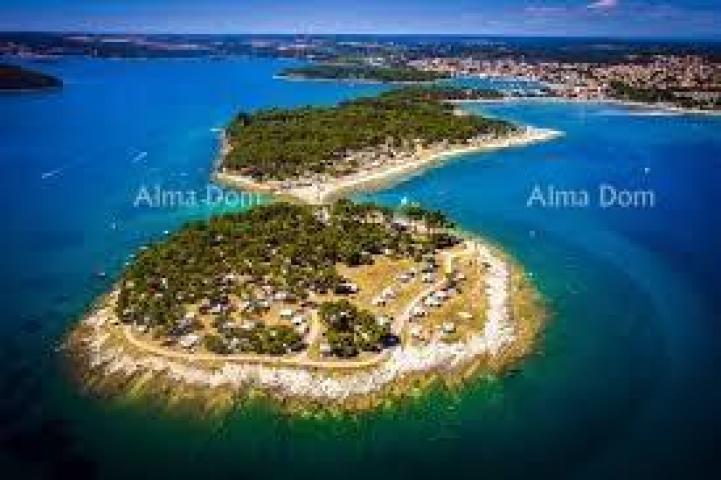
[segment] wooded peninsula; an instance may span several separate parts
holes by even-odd
[[[432,82],[443,79],[449,78],[447,74],[436,72],[423,71],[407,67],[374,66],[355,63],[357,64],[314,64],[301,67],[289,68],[281,72],[281,76],[289,78],[364,81],[371,81],[393,83],[419,83]]]
[[[493,91],[444,87],[411,87],[383,93],[379,96],[348,101],[332,107],[310,107],[295,109],[273,109],[238,114],[226,131],[229,150],[223,162],[223,168],[260,181],[306,178],[325,174],[336,177],[352,174],[377,159],[359,152],[365,149],[382,147],[385,152],[414,150],[417,145],[427,145],[439,142],[453,143],[464,142],[480,135],[499,137],[517,131],[517,127],[508,122],[475,115],[458,115],[447,100],[495,98],[500,94]]]

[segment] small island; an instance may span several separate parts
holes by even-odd
[[[439,160],[458,154],[521,145],[555,138],[560,132],[518,126],[508,122],[470,114],[452,105],[452,101],[496,98],[499,93],[482,90],[447,87],[409,87],[384,93],[379,96],[348,101],[332,107],[311,107],[295,109],[274,109],[239,114],[225,131],[215,179],[220,183],[246,190],[266,192],[315,204],[325,203],[355,189],[383,185],[431,165]]]
[[[314,64],[306,66],[285,69],[278,77],[290,79],[323,80],[339,80],[390,83],[427,83],[449,78],[447,73],[424,71],[404,66],[395,67],[387,66],[378,66],[356,63],[328,63],[326,64]]]
[[[190,224],[159,243],[143,248],[109,294],[102,298],[68,338],[67,348],[85,384],[100,392],[146,394],[151,398],[166,397],[170,403],[191,397],[214,409],[232,408],[247,392],[258,392],[291,408],[319,406],[353,410],[370,408],[434,380],[458,382],[471,372],[500,373],[529,352],[543,322],[544,310],[539,296],[521,269],[497,249],[477,239],[461,236],[444,214],[411,204],[398,210],[340,200],[331,205],[317,206],[275,203]]]
[[[13,91],[53,89],[62,87],[62,81],[54,77],[38,72],[17,66],[5,64],[0,64],[0,91]]]

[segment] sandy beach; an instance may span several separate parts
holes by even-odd
[[[232,188],[265,193],[292,198],[310,204],[324,204],[355,191],[375,189],[391,185],[433,166],[441,164],[450,158],[466,154],[522,146],[551,140],[560,137],[563,133],[555,130],[530,127],[524,127],[518,132],[509,136],[500,138],[477,138],[462,144],[433,144],[415,152],[409,160],[399,161],[388,159],[378,167],[365,169],[348,176],[330,179],[324,182],[304,182],[306,185],[285,187],[278,183],[258,182],[252,178],[221,170],[222,159],[229,151],[230,147],[223,134],[221,140],[220,157],[216,164],[215,181]]]

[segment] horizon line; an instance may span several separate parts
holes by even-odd
[[[571,34],[562,35],[543,33],[470,33],[464,32],[448,33],[372,32],[249,32],[212,32],[150,31],[92,30],[60,29],[0,29],[0,34],[45,34],[66,35],[71,34],[94,35],[159,35],[232,36],[302,36],[309,37],[316,36],[320,37],[327,36],[378,36],[411,37],[415,36],[440,37],[512,37],[535,38],[555,38],[627,40],[696,40],[721,41],[721,34],[715,35],[670,35],[666,36],[654,35],[643,35],[587,34],[583,35]]]

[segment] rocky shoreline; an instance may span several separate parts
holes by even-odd
[[[363,410],[378,404],[393,391],[399,397],[409,392],[402,385],[435,378],[452,383],[457,376],[473,365],[490,373],[499,373],[530,352],[542,322],[543,310],[535,293],[525,299],[533,314],[520,316],[511,293],[520,291],[535,292],[519,269],[486,244],[477,243],[478,260],[488,268],[483,285],[488,299],[487,320],[483,330],[466,341],[447,343],[436,339],[426,345],[397,347],[382,361],[355,369],[343,369],[272,365],[272,360],[263,364],[229,361],[220,356],[214,361],[195,362],[175,359],[141,350],[112,332],[115,321],[109,295],[87,316],[70,336],[65,347],[88,387],[101,393],[121,396],[131,391],[165,391],[170,398],[175,390],[183,390],[185,398],[194,398],[206,406],[218,400],[213,395],[229,395],[237,399],[243,392],[260,391],[277,404],[298,406],[323,405],[346,411]],[[116,391],[106,391],[111,384]]]

